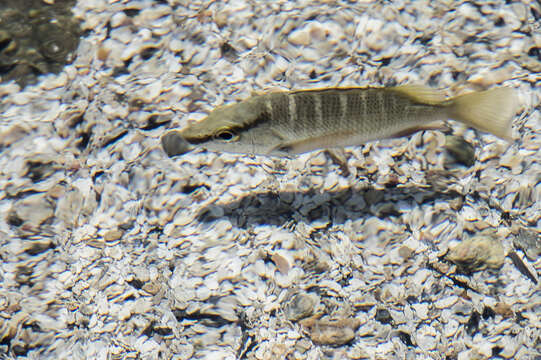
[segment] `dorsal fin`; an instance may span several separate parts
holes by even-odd
[[[407,97],[411,100],[422,104],[433,105],[439,105],[448,100],[443,92],[443,91],[431,88],[421,85],[403,85],[395,87],[389,89]]]
[[[265,95],[271,93],[275,93],[286,92],[289,90],[276,86],[268,86],[262,89],[254,90],[251,91],[251,96],[260,96]]]

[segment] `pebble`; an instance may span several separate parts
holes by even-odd
[[[509,305],[503,302],[499,302],[495,305],[494,310],[495,312],[500,315],[504,318],[509,318],[513,316],[514,315],[513,311]]]
[[[475,236],[464,240],[451,249],[446,256],[448,260],[458,265],[463,271],[470,272],[482,270],[486,268],[499,269],[503,266],[505,258],[505,252],[500,239],[494,237],[489,235],[477,235]]]
[[[308,318],[300,321],[301,325],[305,328],[313,342],[319,344],[337,346],[347,344],[355,338],[355,332],[359,327],[361,323],[360,320],[352,318],[334,319],[333,320]]]
[[[515,237],[513,241],[516,247],[522,249],[527,257],[532,261],[536,261],[541,253],[541,236],[537,233],[533,231],[524,229],[520,229],[518,233]]]
[[[111,230],[107,232],[103,235],[103,237],[106,242],[110,242],[115,241],[121,238],[123,233],[121,230],[115,229],[116,230]]]
[[[319,302],[319,298],[314,294],[301,293],[294,294],[288,302],[285,309],[285,313],[288,320],[293,321],[298,321],[304,318],[310,317],[314,312],[315,307]]]
[[[298,29],[300,30],[296,30],[289,35],[289,41],[295,45],[299,45],[308,46],[310,43],[310,34],[308,29]]]
[[[424,303],[420,303],[416,304],[412,304],[412,307],[415,311],[416,316],[422,320],[424,320],[428,319],[429,312],[429,308],[428,304]]]
[[[456,162],[465,166],[470,167],[475,163],[475,149],[470,143],[466,142],[463,138],[455,136],[446,136],[445,141],[445,148],[455,161]]]
[[[275,253],[271,255],[271,259],[274,263],[282,275],[287,275],[292,266],[290,260],[289,260],[287,255],[283,255],[279,253]]]
[[[434,305],[435,307],[439,309],[443,309],[448,308],[455,304],[458,300],[458,297],[456,296],[448,296],[444,298],[435,302]]]

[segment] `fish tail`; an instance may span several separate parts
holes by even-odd
[[[448,106],[449,112],[449,117],[455,120],[460,121],[472,127],[492,134],[508,141],[512,140],[511,131],[512,121],[516,112],[517,108],[516,98],[513,89],[508,87],[501,87],[479,92],[474,92],[452,98]]]

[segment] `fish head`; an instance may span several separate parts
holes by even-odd
[[[240,103],[218,107],[204,119],[192,124],[180,131],[172,131],[162,136],[162,144],[168,156],[180,155],[197,148],[202,148],[211,151],[247,154],[269,154],[281,141],[280,137],[272,130],[268,115],[262,102],[258,97],[254,97]]]

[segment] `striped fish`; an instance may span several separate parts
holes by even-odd
[[[430,123],[439,120],[452,119],[507,140],[511,138],[511,123],[516,111],[514,91],[510,88],[502,87],[480,92],[475,92],[448,99],[441,91],[417,85],[405,85],[391,88],[336,88],[270,93],[252,97],[241,102],[216,108],[208,117],[181,130],[170,131],[162,137],[163,148],[169,156],[182,154],[198,146],[214,151],[238,153],[288,156],[320,149],[360,145],[370,141],[407,135],[430,127]]]

